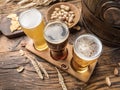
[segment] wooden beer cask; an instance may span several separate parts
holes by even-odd
[[[103,42],[104,43],[110,46],[120,46],[120,0],[82,0],[82,21],[86,29],[88,30],[100,38]]]

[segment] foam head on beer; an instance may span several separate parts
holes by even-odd
[[[82,35],[77,38],[74,44],[74,51],[77,55],[78,56],[82,59],[88,61],[86,60],[90,61],[88,60],[93,60],[99,57],[102,50],[102,44],[100,40],[95,36],[90,34],[84,34],[86,35]]]
[[[40,24],[42,20],[42,16],[40,12],[36,9],[32,8],[34,9],[31,9],[21,13],[19,17],[19,20],[22,27],[25,28],[29,29],[34,28]]]
[[[44,34],[46,40],[51,43],[57,44],[63,42],[68,38],[69,34],[68,28],[64,23],[57,21],[53,22],[52,22],[45,27],[45,34],[44,32],[45,36]]]

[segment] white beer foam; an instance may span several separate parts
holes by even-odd
[[[25,28],[29,29],[33,28],[37,26],[41,23],[42,19],[42,16],[40,12],[36,9],[31,9],[26,11],[25,11],[21,13],[19,17],[19,21],[22,27]]]
[[[86,35],[80,35],[82,36],[78,37],[74,45],[75,48],[74,51],[77,55],[78,56],[83,59],[86,60],[93,60],[99,57],[101,53],[102,49],[102,45],[100,41],[97,37],[94,36],[89,34],[84,34]]]
[[[63,38],[62,34],[63,30],[61,26],[57,25],[53,26],[51,26],[47,28],[46,33],[47,37],[48,36],[50,35],[53,39],[53,41],[57,40],[58,41],[62,39]]]
[[[59,22],[52,22],[54,23],[50,23],[50,24],[46,26],[45,30],[44,34],[45,32],[45,37],[48,42],[55,43],[55,44],[60,43],[64,41],[65,41],[69,34],[69,32],[67,26],[66,26],[63,24]]]

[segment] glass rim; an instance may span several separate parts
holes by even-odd
[[[38,26],[42,21],[43,17],[40,11],[35,8],[31,8],[31,9],[26,10],[20,13],[19,18],[18,16],[18,20],[21,26],[24,28],[28,29],[32,29]],[[21,23],[21,19],[23,16],[24,15],[27,13],[31,12],[34,11],[39,14],[41,19],[39,21],[39,23],[38,23],[32,27],[27,27]],[[32,18],[33,18],[33,17],[32,16]]]
[[[50,20],[47,24],[44,29],[44,36],[45,40],[46,40],[51,43],[56,44],[58,44],[64,42],[69,36],[69,29],[67,25],[63,22],[59,20],[53,21],[54,20],[51,21]],[[57,42],[58,41],[49,41],[51,40],[47,39],[47,36],[45,34],[46,30],[49,26],[50,25],[55,24],[56,23],[60,23],[64,28],[65,26],[65,28],[67,31],[66,35],[64,35],[66,36],[62,38],[61,41]]]
[[[73,45],[74,47],[74,53],[80,58],[85,60],[86,61],[95,60],[96,59],[101,55],[102,51],[102,43],[99,39],[99,38],[92,34],[82,34],[82,35],[78,37],[75,41]],[[78,53],[78,48],[76,46],[77,41],[81,38],[83,37],[87,37],[85,36],[89,36],[93,38],[97,43],[99,47],[98,52],[94,55],[90,57],[87,57],[83,55],[80,53]]]

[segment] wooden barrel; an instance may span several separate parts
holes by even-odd
[[[86,29],[90,31],[94,34],[101,38],[102,42],[110,46],[120,46],[120,0],[82,0],[82,21]]]

